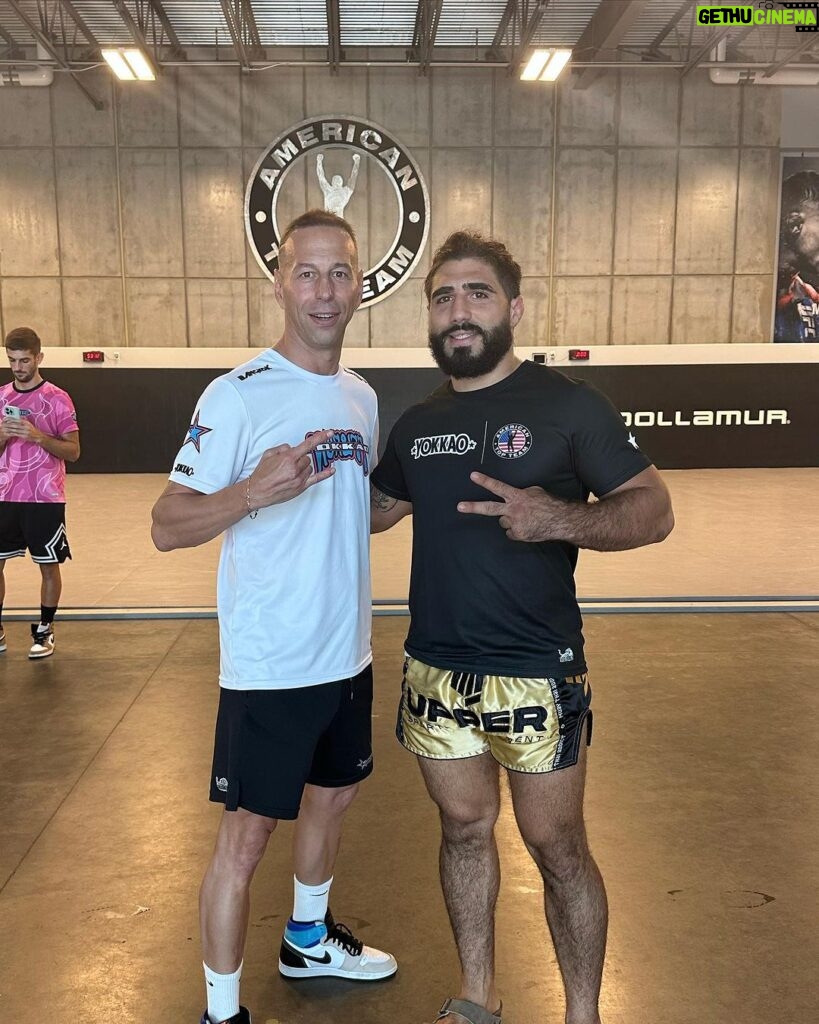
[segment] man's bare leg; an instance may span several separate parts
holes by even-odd
[[[441,884],[461,964],[461,986],[457,997],[471,1001],[495,1013],[500,1002],[495,985],[494,968],[494,935],[495,911],[500,881],[500,869],[494,829],[499,811],[499,768],[489,753],[468,758],[449,760],[418,759],[428,791],[439,808],[442,830],[440,857]],[[443,1022],[455,1020],[447,1015]]]
[[[217,974],[233,974],[242,961],[248,926],[250,886],[255,870],[263,855],[269,839],[277,824],[277,820],[260,816],[241,808],[234,811],[224,811],[213,855],[200,889],[200,928],[204,962]]]
[[[320,787],[307,784],[305,787],[293,840],[294,871],[298,880],[306,885],[320,885],[331,878],[339,848],[344,817],[358,791],[358,784],[338,788]]]
[[[508,773],[516,818],[523,838],[543,877],[546,914],[566,992],[566,1024],[600,1024],[598,1004],[606,944],[608,914],[606,894],[602,878],[588,847],[583,816],[586,747],[583,741],[578,765],[548,774]]]
[[[48,608],[56,608],[59,604],[62,588],[61,569],[59,563],[40,563],[41,578],[41,604]]]

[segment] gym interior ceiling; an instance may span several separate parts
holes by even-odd
[[[346,65],[391,64],[416,66],[421,75],[434,65],[504,67],[515,73],[534,47],[571,47],[574,84],[594,79],[596,70],[613,66],[662,68],[684,75],[699,67],[737,67],[769,76],[781,68],[819,66],[819,32],[797,33],[791,25],[700,25],[696,18],[697,0],[0,0],[0,74],[21,63],[38,63],[75,73],[100,62],[102,47],[139,45],[159,67],[218,63],[239,66],[249,71],[282,64],[324,65],[335,71]],[[757,9],[784,10],[787,4],[756,1]]]

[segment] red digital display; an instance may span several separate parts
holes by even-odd
[[[99,350],[90,350],[82,352],[83,363],[103,363],[105,359],[104,352]]]
[[[588,361],[590,357],[590,351],[587,349],[570,349],[568,355],[570,361]]]

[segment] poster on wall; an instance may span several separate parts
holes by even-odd
[[[805,343],[819,343],[819,153],[783,156],[780,202],[780,223],[773,341],[778,342]]]

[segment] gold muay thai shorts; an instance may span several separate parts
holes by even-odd
[[[510,770],[532,773],[545,773],[574,765],[578,759],[584,723],[588,718],[587,745],[591,742],[591,691],[586,674],[551,678],[530,678],[475,674],[431,667],[407,655],[405,663],[396,734],[403,746],[417,755],[433,759],[455,759],[471,757],[489,751],[499,764]]]

